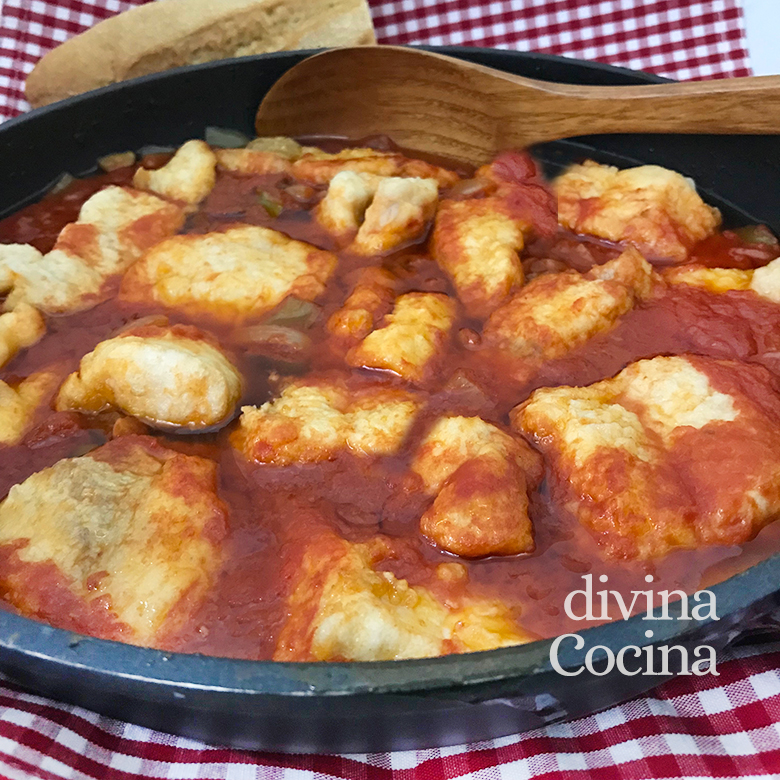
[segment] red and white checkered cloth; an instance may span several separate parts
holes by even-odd
[[[175,778],[307,780],[446,780],[457,778],[480,780],[639,780],[649,778],[780,778],[780,643],[740,650],[732,660],[719,664],[720,677],[680,677],[660,687],[651,695],[579,720],[487,742],[455,747],[380,754],[300,756],[247,751],[207,745],[120,722],[0,686],[0,775],[8,780],[109,778],[113,780],[137,780],[148,778]]]
[[[700,79],[750,75],[741,0],[712,0],[703,3],[690,0],[396,0],[389,2],[369,0],[379,43],[392,44],[469,45],[535,51],[605,62],[680,79]],[[58,43],[113,14],[151,0],[0,0],[0,120],[28,110],[23,91],[25,77],[40,57]]]
[[[467,777],[483,780],[532,778],[613,780],[621,778],[780,777],[780,643],[741,651],[719,665],[720,677],[684,677],[663,685],[651,695],[574,722],[479,744],[410,752],[356,756],[289,756],[212,747],[101,717],[81,709],[59,704],[0,685],[0,778],[115,778],[122,780],[145,778],[274,778],[278,780],[377,778],[384,780],[434,780]],[[379,42],[471,45],[539,51],[607,62],[681,79],[750,75],[740,0],[522,0],[370,0]],[[110,15],[147,0],[0,0],[0,119],[24,112],[23,80],[39,57],[55,44]]]

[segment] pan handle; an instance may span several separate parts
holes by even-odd
[[[729,642],[727,647],[730,648],[761,641],[780,640],[780,606],[776,608],[764,614],[755,617],[744,630],[740,631],[739,635]]]

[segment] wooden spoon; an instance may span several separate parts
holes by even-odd
[[[780,76],[766,76],[696,82],[603,87],[559,84],[512,75],[450,57],[402,47],[379,46],[334,49],[309,57],[285,73],[268,92],[257,111],[256,128],[259,135],[336,135],[356,139],[381,132],[402,146],[465,161],[486,162],[502,149],[523,147],[540,142],[586,134],[635,132],[656,133],[774,134],[780,132]]]

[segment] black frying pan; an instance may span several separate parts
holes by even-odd
[[[439,746],[498,737],[604,708],[645,691],[665,679],[659,676],[582,673],[575,678],[560,676],[550,667],[550,641],[482,653],[411,661],[364,663],[291,663],[255,662],[165,653],[77,635],[6,613],[0,613],[0,670],[25,687],[124,720],[209,741],[243,747],[302,752],[366,752]],[[0,217],[39,197],[66,170],[77,175],[94,171],[96,157],[154,143],[172,145],[200,135],[209,124],[252,132],[255,108],[270,85],[306,53],[279,53],[196,66],[120,84],[35,111],[0,127]],[[763,222],[780,234],[780,153],[776,137],[624,135],[545,144],[534,151],[551,173],[586,156],[617,164],[656,163],[694,177],[707,200],[721,207],[727,224]],[[639,617],[586,630],[586,647],[579,653],[567,644],[559,659],[565,668],[581,667],[585,650],[599,644],[617,651],[625,645],[710,645],[721,650],[733,641],[771,625],[770,613],[779,603],[780,555],[714,587],[720,620],[653,622],[654,639],[645,639],[648,624]],[[645,74],[542,55],[444,47],[438,51],[525,76],[563,82],[589,84],[633,84],[659,80]]]

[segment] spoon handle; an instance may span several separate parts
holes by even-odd
[[[527,97],[527,88],[532,87],[538,92],[534,100],[534,110],[541,124],[555,126],[557,137],[603,133],[629,132],[774,134],[780,131],[780,76],[751,77],[696,82],[600,87],[554,84],[509,76],[520,88],[517,98]],[[511,114],[518,115],[515,109],[507,112],[506,118],[511,126]]]

